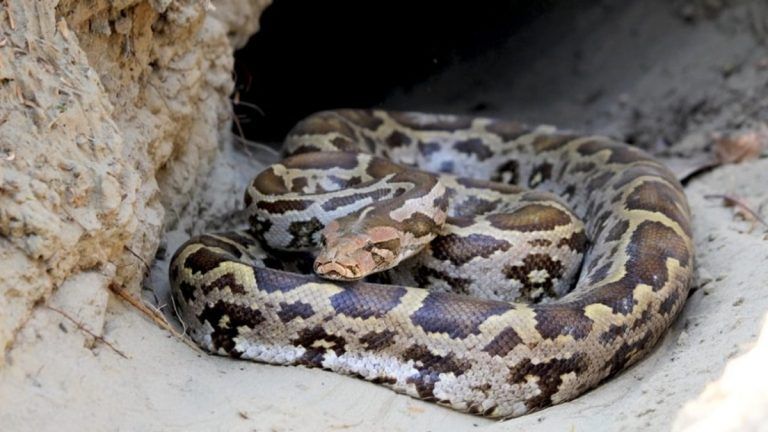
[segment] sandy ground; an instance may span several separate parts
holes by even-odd
[[[499,424],[398,395],[382,387],[323,371],[252,364],[198,353],[120,301],[111,298],[105,325],[105,336],[126,358],[101,342],[85,348],[92,353],[63,374],[46,359],[38,359],[37,374],[6,373],[2,379],[20,389],[2,419],[2,430],[192,430],[219,431],[382,430],[530,430],[670,430],[681,408],[721,375],[727,362],[748,350],[756,340],[768,309],[768,235],[765,227],[742,220],[719,199],[705,198],[711,194],[735,194],[768,219],[768,159],[762,158],[697,174],[685,187],[693,211],[698,273],[695,288],[683,312],[656,350],[639,364],[574,401]],[[768,53],[765,48],[768,10],[761,2],[737,2],[727,7],[657,1],[609,2],[577,11],[566,6],[535,22],[515,38],[471,62],[459,63],[420,87],[393,95],[384,107],[449,112],[475,112],[610,134],[652,150],[682,173],[712,153],[712,134],[756,129],[768,110]],[[223,151],[197,200],[183,212],[180,226],[169,233],[142,294],[168,313],[167,258],[191,233],[232,228],[243,220],[238,211],[245,182],[266,162],[276,158],[267,149],[234,143]],[[56,330],[28,328],[42,341],[65,340],[75,331],[70,323]],[[66,349],[56,363],[67,364]]]

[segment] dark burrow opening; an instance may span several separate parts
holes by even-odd
[[[527,1],[515,0],[494,0],[472,4],[464,2],[453,3],[430,0],[416,2],[401,0],[382,2],[339,0],[322,2],[307,0],[280,0],[268,7],[261,19],[261,27],[245,47],[235,53],[236,88],[233,97],[237,121],[233,126],[235,133],[249,140],[278,143],[297,121],[314,111],[345,107],[378,107],[393,90],[407,91],[452,64],[468,61],[502,44],[528,23],[560,3],[556,0]],[[480,113],[485,107],[481,102],[470,108]]]

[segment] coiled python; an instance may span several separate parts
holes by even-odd
[[[284,148],[286,159],[260,173],[248,188],[245,199],[252,227],[249,231],[197,236],[188,241],[174,254],[169,273],[178,314],[199,346],[214,353],[275,364],[318,367],[380,383],[402,393],[470,413],[497,418],[516,417],[575,397],[642,358],[654,345],[684,305],[691,280],[693,257],[689,210],[682,188],[669,170],[638,149],[602,137],[570,134],[547,127],[528,128],[518,123],[471,117],[356,110],[320,112],[300,122],[288,136]],[[395,284],[380,284],[358,279],[388,269],[372,277]],[[432,287],[428,290],[396,284],[402,280]],[[308,250],[316,252],[280,252],[275,249]]]

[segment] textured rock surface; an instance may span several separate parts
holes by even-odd
[[[84,302],[105,305],[109,282],[136,292],[159,243],[164,222],[174,220],[196,182],[206,172],[218,146],[228,138],[233,58],[229,36],[242,40],[246,31],[257,29],[258,15],[267,2],[218,2],[219,16],[238,16],[240,20],[223,21],[208,13],[212,5],[195,0],[159,1],[7,1],[0,13],[0,251],[3,273],[0,284],[0,365],[8,354],[13,358],[15,335],[60,285],[63,292],[68,280],[85,271],[102,276],[103,282],[92,287]],[[83,322],[99,334],[104,310]],[[231,5],[249,13],[238,15],[227,10]],[[78,316],[78,307],[69,312]]]

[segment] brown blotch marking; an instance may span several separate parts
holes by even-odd
[[[308,185],[308,178],[306,177],[297,177],[295,178],[294,178],[291,186],[291,190],[297,192],[302,192]]]
[[[277,200],[272,202],[264,201],[259,201],[256,205],[257,209],[263,210],[271,214],[282,214],[291,211],[302,211],[308,209],[314,202],[310,200],[302,200],[298,199],[294,200],[289,200]]]
[[[228,287],[233,294],[245,294],[246,292],[245,288],[238,282],[232,273],[226,273],[207,284],[201,286],[202,293],[208,294],[216,290],[223,290]]]
[[[422,306],[411,315],[411,322],[428,332],[446,334],[451,338],[464,338],[471,334],[480,334],[479,326],[489,317],[502,314],[512,308],[511,304],[504,302],[477,299],[448,293],[432,292],[424,300]]]
[[[371,110],[349,109],[344,109],[336,111],[339,115],[352,123],[358,126],[374,131],[383,124],[384,121],[375,116]]]
[[[428,157],[440,150],[440,145],[437,143],[432,143],[434,142],[427,143],[419,141],[417,146],[421,155],[425,157]]]
[[[472,284],[472,279],[453,277],[441,271],[425,266],[419,266],[414,273],[414,279],[420,288],[428,288],[433,283],[429,280],[432,278],[444,281],[450,286],[453,293],[460,294],[468,294],[468,287]],[[396,269],[392,271],[397,271]]]
[[[483,161],[493,156],[492,150],[479,138],[473,138],[465,140],[458,141],[453,144],[454,149],[461,153],[475,156],[478,161]]]
[[[314,246],[313,238],[315,234],[322,230],[324,226],[316,217],[312,217],[309,221],[296,221],[291,223],[288,228],[289,233],[293,236],[288,246],[295,249],[311,247]]]
[[[463,116],[442,116],[438,117],[424,116],[419,115],[418,118],[411,113],[403,112],[393,112],[389,114],[392,119],[404,126],[414,130],[423,131],[455,131],[469,128],[472,123],[472,118]]]
[[[207,248],[201,248],[185,257],[184,267],[192,269],[194,273],[199,273],[204,274],[218,267],[226,257]]]
[[[666,184],[658,182],[645,182],[638,186],[627,196],[626,203],[626,208],[630,210],[645,210],[662,213],[677,223],[686,233],[690,232],[688,217],[687,213],[680,209],[678,205],[679,196],[676,190]]]
[[[310,282],[316,282],[319,280],[312,276],[280,271],[279,270],[260,268],[254,268],[253,272],[256,280],[257,288],[268,293],[272,293],[277,291],[286,292],[290,291],[300,286]]]
[[[499,166],[496,171],[491,178],[494,181],[502,181],[503,178],[507,176],[509,177],[508,183],[513,184],[517,184],[519,181],[519,164],[516,160],[511,160]]]
[[[400,238],[393,238],[393,239],[376,243],[373,245],[377,248],[384,249],[394,252],[398,252],[401,246]]]
[[[558,294],[553,291],[554,279],[561,278],[563,271],[563,267],[561,263],[552,259],[548,254],[530,254],[523,259],[522,265],[518,266],[507,265],[501,271],[507,278],[519,281],[523,286],[520,291],[520,299],[527,299],[532,302],[537,302],[546,297],[554,298]],[[544,270],[548,273],[545,280],[541,282],[535,282],[530,280],[529,275],[534,270]],[[544,291],[536,297],[532,296],[533,292],[541,288]]]
[[[610,371],[606,379],[622,370],[627,366],[638,360],[646,350],[650,348],[655,341],[652,332],[648,332],[641,338],[633,342],[626,342],[619,348],[608,362],[608,366],[610,366]]]
[[[327,351],[334,351],[338,357],[345,352],[346,341],[341,337],[337,335],[328,334],[322,326],[317,326],[312,328],[306,328],[299,331],[297,337],[291,341],[294,346],[305,348],[305,352],[301,358],[295,364],[304,365],[310,367],[322,367],[322,362]],[[319,346],[314,346],[316,342],[320,342]]]
[[[255,236],[259,239],[262,244],[266,244],[263,235],[270,230],[273,225],[272,221],[268,219],[259,217],[257,214],[253,214],[248,217],[249,224],[253,230]]]
[[[380,351],[394,344],[397,332],[386,329],[380,332],[372,331],[360,337],[360,342],[364,345],[366,350],[375,352]]]
[[[255,177],[251,184],[252,187],[264,194],[269,195],[278,195],[287,193],[289,191],[284,182],[282,177],[274,173],[274,168],[270,167],[263,171]],[[246,199],[251,199],[246,192]]]
[[[419,395],[423,399],[430,401],[435,401],[436,399],[433,392],[435,384],[440,381],[440,374],[452,374],[456,377],[463,375],[471,366],[470,362],[464,359],[459,358],[453,353],[443,356],[433,354],[425,345],[413,345],[406,350],[403,354],[403,360],[408,361],[413,361],[414,368],[418,370],[418,374],[408,377],[406,382],[414,384]]]
[[[594,322],[584,314],[583,310],[576,308],[560,305],[544,305],[535,308],[536,329],[540,332],[541,336],[548,339],[554,339],[562,335],[564,336],[569,335],[577,340],[583,339],[588,336],[591,331]]]
[[[511,121],[495,120],[486,126],[486,130],[501,137],[503,141],[512,141],[529,132],[529,129],[524,124]]]
[[[362,200],[368,199],[375,203],[377,201],[389,197],[391,190],[384,188],[382,189],[377,189],[365,192],[356,193],[349,195],[339,196],[329,199],[321,205],[322,209],[328,211],[334,210],[341,207],[348,206]]]
[[[600,334],[599,339],[600,342],[605,345],[609,345],[613,343],[616,339],[622,337],[627,333],[627,325],[623,324],[619,325],[611,324],[606,332]]]
[[[387,175],[400,172],[402,169],[393,163],[383,158],[376,157],[371,159],[366,168],[366,173],[370,176],[376,179],[380,179],[387,176]]]
[[[536,247],[546,247],[551,245],[552,243],[550,240],[546,239],[536,239],[528,241],[529,245]],[[566,239],[562,239],[561,242]]]
[[[647,324],[653,317],[651,310],[647,309],[643,310],[639,317],[636,318],[630,328],[631,331],[635,331],[641,328]]]
[[[528,182],[529,186],[533,187],[538,185],[550,179],[552,174],[553,165],[547,162],[544,162],[536,167],[531,173]]]
[[[523,343],[522,339],[514,329],[510,327],[508,327],[503,330],[487,345],[482,350],[492,356],[504,357],[517,346]]]
[[[234,339],[239,333],[239,327],[246,327],[253,329],[265,320],[263,314],[258,310],[250,307],[219,301],[212,305],[206,305],[200,315],[201,322],[208,322],[213,329],[211,338],[214,349],[222,349],[230,355],[234,357],[238,357],[242,354],[236,348]],[[229,321],[223,326],[219,325],[225,315]]]
[[[379,318],[383,316],[398,305],[402,296],[408,291],[403,287],[389,286],[361,283],[343,284],[344,290],[330,297],[331,304],[337,313],[345,315],[353,318],[360,318],[365,319],[373,317]]]
[[[643,284],[651,286],[653,290],[657,291],[665,285],[669,278],[666,265],[667,259],[673,259],[679,261],[681,267],[691,267],[691,256],[685,239],[681,237],[672,229],[658,222],[652,221],[644,221],[635,230],[630,241],[625,250],[628,256],[625,266],[625,273],[621,280],[602,286],[598,289],[587,294],[583,300],[590,303],[600,303],[611,307],[614,313],[628,314],[632,312],[635,302],[633,295],[636,285]]]
[[[671,291],[667,298],[663,300],[659,307],[659,312],[664,315],[669,315],[674,312],[675,308],[678,304],[680,297],[679,293],[675,291]]]
[[[610,230],[604,241],[608,242],[620,240],[629,227],[629,222],[626,220],[621,220],[615,224]]]
[[[541,393],[526,400],[526,406],[531,410],[535,410],[549,406],[553,404],[552,397],[559,391],[559,387],[562,383],[562,375],[573,373],[578,374],[584,372],[588,369],[586,355],[579,353],[575,353],[569,358],[555,358],[539,363],[535,363],[529,358],[524,359],[510,371],[507,381],[511,384],[527,385],[526,376],[530,375],[537,378],[536,383]]]
[[[559,248],[566,246],[573,251],[579,253],[583,253],[586,251],[588,243],[588,238],[583,230],[580,230],[573,233],[570,237],[566,238],[561,238],[557,245],[558,249]]]
[[[677,260],[683,268],[689,264],[690,254],[683,239],[673,229],[654,221],[647,221],[640,224],[633,234],[632,239],[626,250],[629,258],[625,266],[627,273],[624,279],[635,279],[631,281],[633,286],[642,283],[652,286],[655,291],[659,290],[668,281],[668,275],[666,269],[666,260],[670,258]]]
[[[440,209],[444,211],[446,211],[450,203],[450,199],[449,198],[448,193],[446,193],[436,197],[433,201],[433,207],[439,208]]]
[[[455,265],[459,266],[465,264],[476,257],[481,257],[486,258],[499,251],[507,251],[512,246],[508,241],[481,234],[471,234],[465,237],[455,234],[450,234],[436,237],[431,243],[432,255],[439,260],[449,260]]]
[[[409,136],[399,131],[393,131],[385,140],[386,144],[391,148],[397,148],[410,145],[412,140]]]
[[[182,282],[178,283],[178,287],[176,291],[180,294],[182,299],[188,303],[192,303],[195,298],[194,293],[196,288],[195,286],[182,281]],[[175,280],[173,277],[171,280]]]
[[[550,230],[556,227],[571,224],[571,217],[565,212],[559,209],[553,207],[537,204],[530,204],[511,213],[487,215],[487,218],[491,225],[499,229],[508,230],[516,230],[524,232],[541,231]]]
[[[287,323],[298,317],[305,319],[311,317],[314,313],[314,311],[310,304],[299,301],[293,302],[295,303],[279,302],[280,309],[277,313],[282,322]]]
[[[402,230],[410,233],[417,237],[421,237],[438,232],[440,228],[437,224],[434,219],[422,213],[418,212],[400,222],[398,225]]]
[[[565,146],[576,137],[575,135],[559,134],[547,134],[545,135],[540,135],[535,138],[532,144],[535,151],[540,153],[559,149]]]

